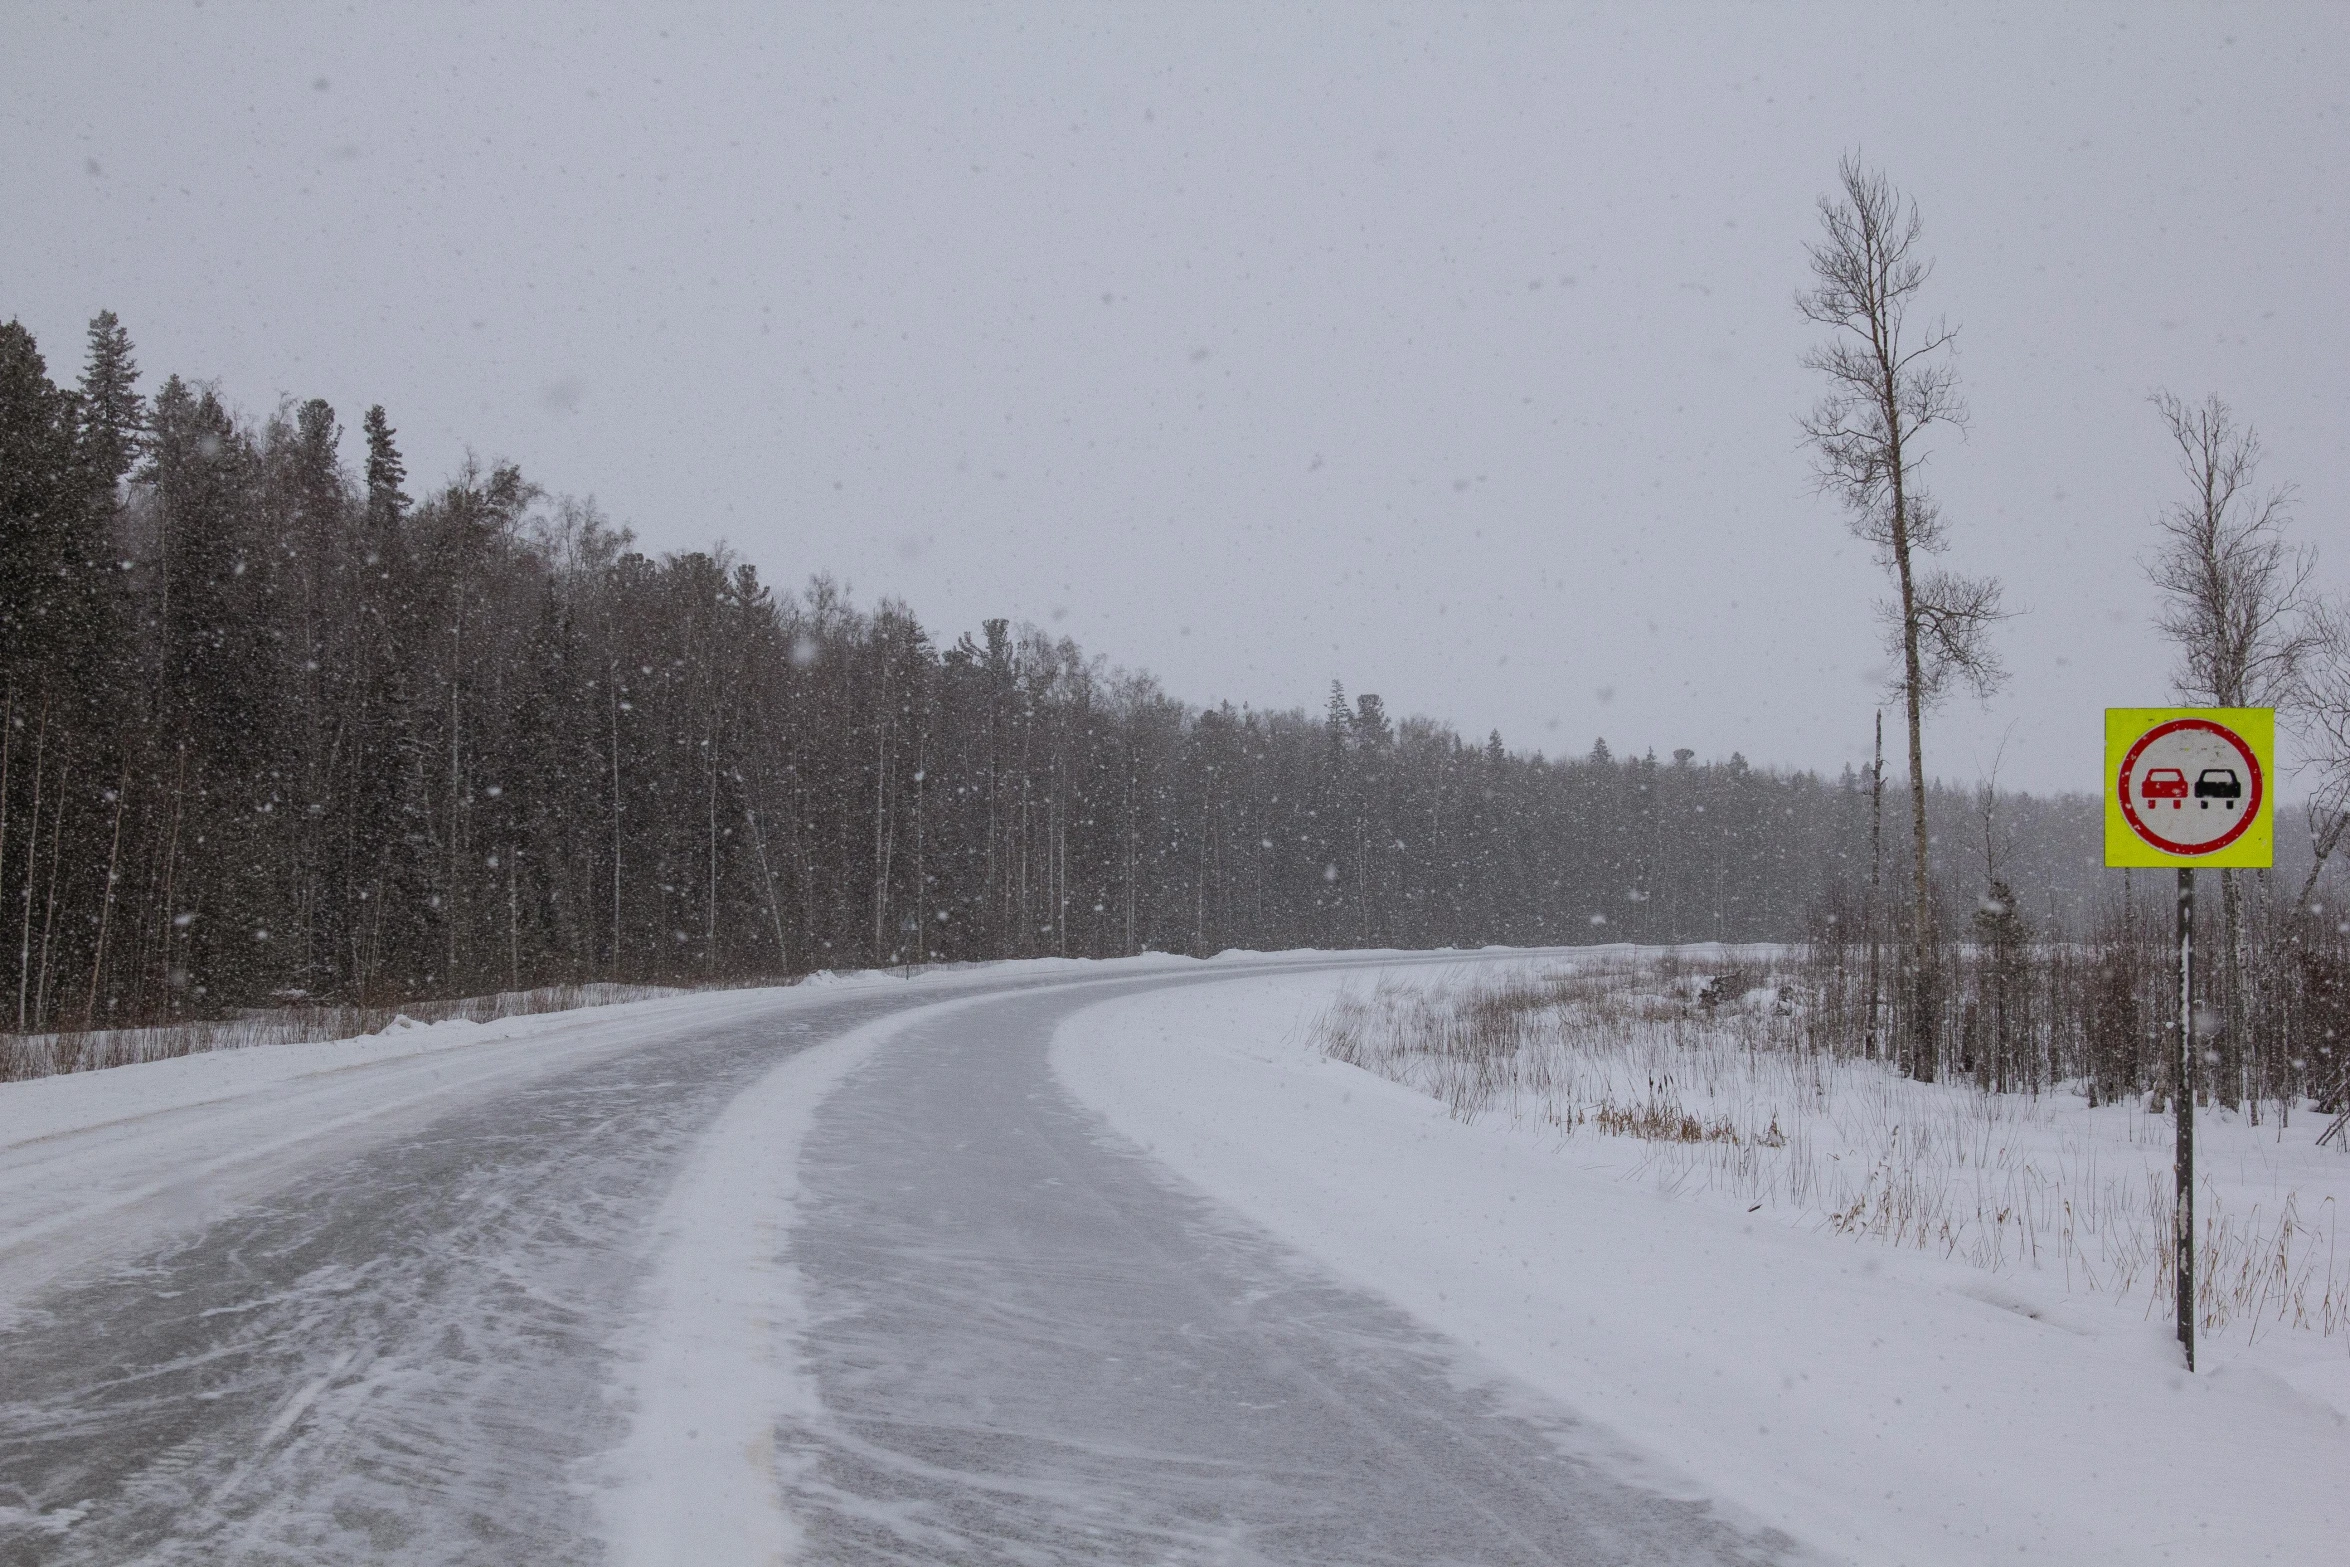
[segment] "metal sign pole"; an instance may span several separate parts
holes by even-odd
[[[2194,1059],[2196,1048],[2194,1025],[2194,871],[2190,867],[2178,870],[2177,919],[2179,991],[2174,1096],[2176,1135],[2176,1192],[2174,1234],[2177,1283],[2177,1333],[2184,1351],[2186,1368],[2192,1373],[2195,1361],[2195,1319],[2193,1178]]]
[[[2188,1371],[2194,1371],[2197,1338],[2194,1212],[2194,1122],[2199,1050],[2194,969],[2195,867],[2269,869],[2274,863],[2275,712],[2269,708],[2108,708],[2106,714],[2105,864],[2117,868],[2169,866],[2177,871],[2177,1029],[2171,1075],[2175,1116],[2174,1250],[2177,1334]]]

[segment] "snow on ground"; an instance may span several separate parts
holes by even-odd
[[[1086,1010],[1060,1034],[1055,1064],[1073,1090],[1181,1175],[1346,1278],[1376,1290],[1496,1368],[1603,1424],[1652,1461],[1746,1512],[1859,1562],[2331,1560],[2350,1526],[2350,1344],[2292,1328],[2206,1339],[2203,1374],[2179,1372],[2166,1318],[2135,1300],[2064,1294],[2063,1280],[1828,1232],[1812,1210],[1766,1191],[1758,1210],[1732,1181],[1679,1179],[1650,1143],[1497,1115],[1464,1124],[1428,1095],[1318,1056],[1308,1027],[1362,972],[1248,976],[1262,957],[1235,953],[1207,966],[1161,957],[1098,964],[1052,960],[916,976],[942,1002],[1010,980],[1225,971],[1231,983],[1180,986]],[[773,992],[724,992],[474,1024],[454,1021],[345,1042],[242,1049],[0,1087],[0,1314],[93,1246],[125,1245],[285,1179],[296,1160],[653,1037],[792,1002]],[[721,1525],[784,1555],[794,1531],[775,1503],[772,1423],[815,1396],[786,1352],[797,1294],[774,1260],[798,1190],[793,1152],[816,1103],[910,1013],[796,1055],[730,1107],[681,1175],[658,1227],[652,1301],[628,1364],[633,1435],[603,1480],[624,1559],[664,1560]],[[2204,1166],[2250,1191],[2280,1168],[2253,1128],[2213,1127]],[[2332,1222],[2350,1189],[2316,1195],[2330,1164],[2296,1164],[2306,1222]],[[906,987],[898,975],[835,975],[805,995],[813,1005],[851,986]]]
[[[1787,953],[1636,952],[1619,948],[1570,961],[1422,968],[1349,990],[1314,1026],[1321,1053],[1435,1096],[1463,1120],[1495,1117],[1557,1130],[1594,1129],[1582,1152],[1650,1185],[1927,1252],[2085,1297],[2079,1304],[2163,1316],[2173,1310],[2174,1126],[2137,1097],[2092,1107],[2071,1084],[2035,1093],[1982,1091],[1963,1077],[1918,1083],[1875,1061],[1817,1049],[1800,997],[1787,998],[1755,964],[1786,961]],[[2297,1363],[2293,1329],[2312,1329],[2350,1347],[2350,1255],[2338,1251],[2339,1209],[2350,1200],[2350,1159],[2316,1141],[2328,1121],[2305,1103],[2284,1118],[2269,1104],[2257,1120],[2216,1106],[2199,1111],[2196,1211],[2198,1318],[2206,1337],[2255,1343],[2283,1328],[2284,1362]]]
[[[823,1005],[858,990],[956,992],[1065,975],[1109,975],[1199,965],[1188,959],[1148,954],[1114,961],[1046,958],[904,970],[828,972],[789,988],[707,991],[476,1022],[455,1018],[428,1024],[403,1018],[375,1035],[332,1041],[239,1046],[85,1072],[0,1083],[0,1327],[29,1295],[91,1257],[206,1222],[281,1180],[302,1159],[394,1133],[448,1107],[609,1052],[630,1049],[677,1030],[723,1024],[766,1008]]]
[[[215,1104],[256,1094],[289,1082],[566,1029],[580,1023],[578,1012],[553,1012],[480,1023],[457,1017],[427,1024],[402,1016],[377,1033],[334,1041],[269,1044],[208,1051],[121,1067],[0,1083],[0,1149],[162,1112]],[[628,1003],[610,1013],[597,1009],[597,1021],[639,1020],[644,1003]]]
[[[817,1391],[790,1346],[806,1315],[803,1296],[783,1256],[798,1189],[799,1150],[817,1106],[845,1076],[928,1008],[893,1015],[792,1056],[735,1099],[701,1141],[661,1209],[645,1314],[622,1349],[629,1434],[621,1450],[603,1460],[595,1487],[615,1560],[631,1567],[720,1563],[770,1564],[796,1559],[802,1531],[783,1506],[778,1477],[794,1456],[776,1452],[776,1423],[788,1414],[811,1420],[821,1410]]]
[[[803,1531],[784,1506],[783,1493],[810,1457],[775,1447],[779,1419],[813,1427],[823,1415],[820,1392],[794,1345],[809,1315],[803,1285],[785,1253],[801,1199],[800,1152],[818,1107],[840,1083],[904,1030],[986,997],[943,997],[937,1004],[900,1011],[788,1057],[733,1101],[701,1141],[664,1202],[656,1227],[645,1310],[620,1349],[625,1370],[617,1393],[630,1414],[628,1439],[597,1465],[592,1480],[616,1561],[635,1567],[791,1561],[798,1557]],[[1029,960],[995,967],[995,973],[1072,979],[1134,977],[1187,961],[1153,954],[1121,960]]]
[[[949,986],[979,978],[1111,971],[1110,965],[1083,959],[1028,959],[1000,963],[933,966],[908,977],[903,970],[816,971],[788,988],[674,992],[654,1000],[621,1002],[476,1022],[460,1017],[425,1023],[402,1015],[377,1033],[343,1039],[210,1048],[186,1055],[106,1069],[0,1082],[0,1156],[23,1145],[154,1115],[247,1098],[301,1080],[516,1040],[576,1037],[587,1028],[600,1040],[683,1019],[697,1022],[769,1006],[788,996],[855,987]],[[1153,954],[1117,961],[1120,967],[1177,964],[1186,960]]]
[[[730,991],[511,1018],[484,1025],[452,1020],[336,1042],[256,1046],[0,1085],[0,1329],[35,1292],[92,1258],[197,1227],[287,1180],[304,1161],[390,1136],[445,1109],[676,1030],[717,1024],[778,1003],[777,991]]]
[[[1382,1293],[1487,1363],[1583,1413],[1718,1496],[1814,1544],[1869,1564],[2243,1562],[2335,1560],[2350,1529],[2350,1344],[2295,1329],[2207,1341],[2198,1375],[2179,1369],[2167,1318],[2065,1298],[2060,1283],[1826,1231],[1802,1211],[1737,1201],[1723,1188],[1669,1195],[1644,1185],[1649,1144],[1498,1119],[1463,1123],[1426,1094],[1318,1056],[1309,1026],[1355,978],[1325,975],[1255,978],[1104,1003],[1064,1026],[1053,1059],[1067,1086],[1175,1171],[1345,1277]]]

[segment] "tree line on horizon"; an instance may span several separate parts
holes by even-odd
[[[942,642],[896,601],[863,610],[826,579],[783,594],[720,549],[649,558],[589,503],[548,498],[511,466],[472,463],[418,501],[384,409],[363,415],[364,466],[346,470],[336,410],[315,399],[243,420],[209,386],[172,377],[148,400],[122,324],[98,316],[79,383],[58,387],[22,326],[0,327],[0,1024],[20,1034],[210,1016],[294,999],[383,1003],[594,980],[685,983],[887,964],[1257,948],[1791,940],[1881,837],[1870,773],[1828,776],[1695,758],[1524,753],[1332,688],[1321,712],[1192,707],[1048,634],[1000,620]],[[2036,908],[2067,918],[2093,893],[2095,813],[2085,800],[1999,796],[2000,828]],[[1953,846],[1964,843],[1984,799],[1936,788],[1929,803]]]

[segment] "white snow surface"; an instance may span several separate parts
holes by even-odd
[[[2207,1342],[2197,1375],[2181,1370],[2167,1320],[2083,1306],[2040,1284],[1701,1198],[1664,1196],[1625,1178],[1624,1140],[1451,1119],[1440,1102],[1314,1052],[1305,1026],[1361,973],[1251,978],[1109,1001],[1075,1016],[1055,1039],[1054,1067],[1070,1090],[1175,1172],[1353,1283],[1375,1290],[1460,1345],[1468,1358],[1560,1401],[1699,1488],[1819,1548],[1870,1564],[2338,1561],[2350,1533],[2350,1351],[2338,1340]]]
[[[638,1043],[667,1029],[704,1026],[775,1005],[778,992],[746,989],[478,1022],[456,1019],[340,1041],[256,1046],[0,1085],[0,1296],[0,1329],[27,1297],[66,1271],[95,1257],[200,1225],[273,1185],[306,1160],[390,1135],[448,1105]]]
[[[393,1135],[449,1107],[678,1031],[720,1025],[782,1005],[831,999],[850,986],[903,988],[910,982],[889,970],[830,975],[822,986],[706,992],[494,1020],[397,1021],[381,1033],[348,1039],[215,1050],[164,1060],[0,1085],[0,1329],[30,1294],[90,1259],[199,1226],[284,1181],[303,1162]],[[1070,959],[941,969],[919,974],[910,983],[947,992],[996,977],[1083,966]]]
[[[620,1450],[603,1460],[596,1490],[614,1560],[626,1567],[701,1567],[711,1563],[778,1564],[798,1559],[802,1533],[782,1504],[781,1474],[792,1455],[777,1452],[776,1426],[786,1414],[813,1421],[821,1412],[820,1395],[793,1351],[793,1336],[805,1318],[805,1303],[783,1253],[798,1193],[799,1149],[817,1107],[838,1083],[909,1022],[935,1010],[926,1008],[891,1016],[793,1055],[735,1099],[703,1138],[660,1211],[647,1311],[622,1351],[630,1433]]]
[[[779,1420],[812,1427],[824,1421],[821,1393],[795,1346],[809,1312],[797,1271],[788,1258],[788,1236],[801,1204],[800,1149],[824,1098],[893,1038],[981,995],[898,1012],[788,1057],[732,1102],[703,1138],[666,1199],[656,1224],[645,1306],[621,1350],[620,1396],[628,1412],[628,1436],[590,1475],[614,1560],[623,1567],[704,1567],[713,1563],[777,1564],[800,1560],[804,1534],[783,1504],[787,1478],[808,1460],[775,1442]],[[1109,978],[1184,962],[1151,954],[1119,961],[1025,960],[1001,969],[1038,976]]]

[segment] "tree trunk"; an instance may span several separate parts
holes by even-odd
[[[2221,978],[2225,1001],[2215,1090],[2226,1108],[2241,1109],[2250,1095],[2257,1120],[2257,1089],[2251,1084],[2253,1007],[2249,987],[2247,912],[2240,872],[2233,870],[2220,871],[2224,931],[2220,954]]]
[[[1882,842],[1882,793],[1883,775],[1882,708],[1875,713],[1874,757],[1871,774],[1871,800],[1870,873],[1864,917],[1864,933],[1867,944],[1867,1002],[1865,1040],[1865,1056],[1876,1060],[1880,1053],[1879,1022],[1882,988],[1880,910]]]
[[[45,698],[36,739],[35,764],[25,858],[25,871],[19,909],[20,931],[19,969],[16,1001],[17,1031],[24,1034],[29,1028],[31,941],[31,906],[37,866],[37,839],[40,822],[41,792],[48,710],[48,704]]]
[[[1891,531],[1900,595],[1913,847],[1913,927],[1911,933],[1908,1064],[1911,1075],[1922,1082],[1935,1080],[1940,1003],[1930,877],[1929,842],[1922,757],[1923,668],[1919,650],[1917,602],[1911,556],[1900,420],[1890,355],[1886,355],[1883,394],[1889,437],[1892,511]]]
[[[126,761],[117,791],[109,855],[103,886],[90,989],[83,1016],[83,1029],[94,1027],[95,1011],[102,978],[119,862],[122,818],[129,791],[130,770]]]

